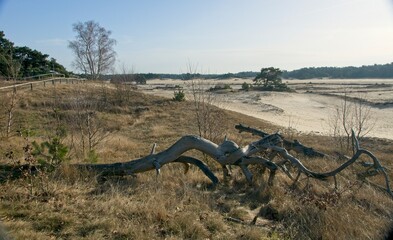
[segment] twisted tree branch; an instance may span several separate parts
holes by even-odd
[[[301,174],[320,180],[325,180],[329,177],[334,177],[356,161],[363,154],[367,155],[373,160],[373,164],[368,164],[369,169],[357,175],[362,179],[382,173],[385,178],[386,190],[393,197],[388,176],[378,159],[369,151],[361,148],[358,140],[352,131],[352,136],[356,153],[344,163],[332,171],[321,173],[310,170],[298,159],[290,154],[287,149],[281,147],[283,140],[279,134],[274,134],[268,135],[264,132],[241,125],[235,127],[241,131],[246,131],[259,134],[265,136],[261,139],[251,143],[242,148],[235,143],[226,139],[219,145],[201,137],[193,136],[184,136],[167,149],[159,153],[155,153],[155,144],[150,155],[132,161],[109,164],[81,164],[77,167],[82,167],[97,171],[103,175],[128,175],[155,169],[159,175],[160,168],[166,164],[173,162],[179,162],[187,165],[190,164],[197,166],[214,184],[218,184],[218,179],[208,167],[201,161],[192,157],[182,156],[185,152],[193,149],[198,150],[206,154],[219,163],[225,171],[227,165],[236,165],[240,167],[248,182],[251,184],[253,179],[253,175],[247,166],[251,164],[258,164],[270,170],[269,181],[269,185],[272,185],[276,171],[280,168],[296,183]],[[269,155],[272,159],[278,154],[284,159],[277,164],[270,160],[254,155],[269,149],[272,151]],[[294,179],[283,164],[289,163],[298,169],[297,175]]]
[[[297,140],[291,141],[285,139],[281,136],[283,140],[283,142],[284,148],[288,150],[288,151],[292,150],[298,153],[300,153],[308,157],[325,157],[329,156],[312,148],[306,146],[301,143]],[[235,128],[239,130],[239,133],[244,132],[248,132],[258,136],[264,137],[269,135],[269,134],[263,131],[240,124],[236,125]]]

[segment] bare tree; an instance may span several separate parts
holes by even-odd
[[[69,103],[70,113],[67,119],[67,124],[70,129],[72,146],[78,156],[84,158],[89,157],[90,154],[95,154],[96,146],[103,140],[109,136],[109,132],[105,130],[104,122],[99,118],[99,112],[105,108],[100,99],[96,94],[96,92],[88,92],[79,90],[75,90],[74,94]]]
[[[190,82],[190,89],[192,94],[194,106],[195,120],[198,128],[198,132],[199,136],[210,139],[215,143],[224,137],[226,127],[224,123],[224,117],[223,111],[214,106],[218,104],[219,100],[217,95],[212,92],[207,90],[211,87],[202,79],[197,77],[197,66],[195,66],[190,63],[188,63],[186,75]]]
[[[332,130],[332,134],[342,150],[348,150],[351,148],[352,144],[351,140],[352,130],[354,131],[357,138],[361,138],[367,135],[371,131],[375,124],[375,119],[373,118],[371,106],[367,102],[364,96],[361,96],[353,98],[349,97],[347,93],[345,93],[340,104],[334,108],[334,110],[330,117],[329,122],[330,126]]]
[[[136,87],[133,83],[135,80],[134,68],[129,69],[124,63],[120,66],[120,71],[112,81],[115,84],[116,88],[116,96],[115,96],[118,102],[118,104],[122,105],[128,103]]]
[[[113,48],[116,43],[116,41],[110,37],[111,32],[102,27],[97,23],[93,21],[88,21],[84,23],[79,22],[73,25],[73,30],[77,33],[76,40],[69,42],[69,48],[74,52],[75,56],[74,66],[79,70],[90,76],[91,78],[96,79],[102,74],[110,70],[115,62],[116,53]]]
[[[204,137],[210,139],[215,142],[222,138],[225,132],[226,127],[222,110],[213,105],[218,105],[219,100],[217,95],[210,91],[208,91],[208,87],[206,87],[206,83],[201,79],[192,79],[191,82],[191,88],[194,105],[195,120],[197,124],[199,136]]]
[[[12,91],[12,92],[7,93],[1,96],[0,101],[0,114],[1,112],[0,119],[1,125],[4,126],[5,133],[5,137],[8,138],[9,137],[11,133],[12,127],[14,124],[14,115],[17,105],[19,99],[18,95],[16,91]]]

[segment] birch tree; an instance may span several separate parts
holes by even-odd
[[[88,21],[83,23],[79,22],[73,25],[73,31],[77,33],[75,41],[69,41],[69,48],[73,51],[75,58],[73,64],[75,68],[81,71],[92,79],[98,79],[100,75],[111,70],[115,62],[116,54],[113,48],[116,43],[114,39],[110,38],[111,32],[100,26],[97,22],[92,21]]]

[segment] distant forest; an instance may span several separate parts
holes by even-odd
[[[154,79],[170,79],[189,80],[194,78],[215,79],[219,79],[240,78],[254,78],[258,73],[259,72],[254,72],[249,71],[249,72],[230,73],[220,74],[201,74],[197,73],[193,74],[188,73],[178,74],[170,74],[148,73],[141,73],[137,75],[142,76],[143,76],[145,80]]]
[[[303,79],[326,78],[352,78],[356,79],[365,78],[393,78],[393,63],[383,64],[366,65],[359,67],[355,67],[351,66],[347,67],[313,67],[303,68],[291,71],[283,71],[282,77],[285,79]],[[147,80],[152,79],[163,79],[168,78],[175,79],[188,80],[193,78],[218,79],[241,78],[255,78],[259,72],[246,71],[248,72],[231,73],[221,74],[188,74],[190,73],[182,74],[154,74],[156,73],[137,74]]]
[[[60,64],[53,58],[49,58],[49,55],[27,47],[14,46],[14,43],[7,39],[3,31],[0,31],[0,78],[9,79],[18,79],[39,74],[48,74],[59,73],[68,76],[73,72],[68,72],[65,67]],[[283,70],[282,78],[287,79],[307,79],[330,78],[340,78],[345,79],[352,78],[356,79],[365,78],[393,78],[393,63],[383,64],[366,65],[359,67],[311,67],[303,68],[291,71],[287,71]],[[255,78],[260,72],[244,71],[246,72],[218,74],[201,74],[197,73],[169,74],[145,73],[131,74],[115,74],[101,75],[100,79],[110,80],[114,82],[124,81],[125,82],[136,82],[142,84],[146,83],[146,80],[153,79],[172,79],[189,80],[194,78],[217,79],[242,78]],[[81,77],[87,77],[86,75],[80,74]]]
[[[380,65],[378,64],[364,66],[358,67],[318,67],[302,68],[297,70],[289,71],[284,72],[282,76],[287,79],[300,79],[323,78],[353,78],[357,79],[362,78],[393,78],[393,61],[392,63]]]

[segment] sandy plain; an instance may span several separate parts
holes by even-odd
[[[332,134],[331,119],[336,107],[342,104],[344,94],[352,101],[359,99],[364,99],[369,107],[372,114],[370,122],[373,126],[367,136],[382,138],[393,139],[393,79],[330,79],[284,80],[294,92],[274,92],[252,91],[240,91],[243,82],[252,83],[252,79],[231,79],[229,80],[198,80],[198,84],[202,85],[206,89],[219,85],[229,84],[233,91],[221,91],[215,92],[216,96],[215,104],[221,108],[238,112],[251,116],[266,120],[282,127],[280,130],[289,127],[303,133],[310,133],[326,135]],[[179,86],[183,88],[186,94],[187,99],[192,100],[192,95],[190,91],[191,85],[190,81],[167,79],[161,80],[148,80],[146,85],[139,87],[146,93],[165,97],[172,98],[174,93],[174,87]]]

